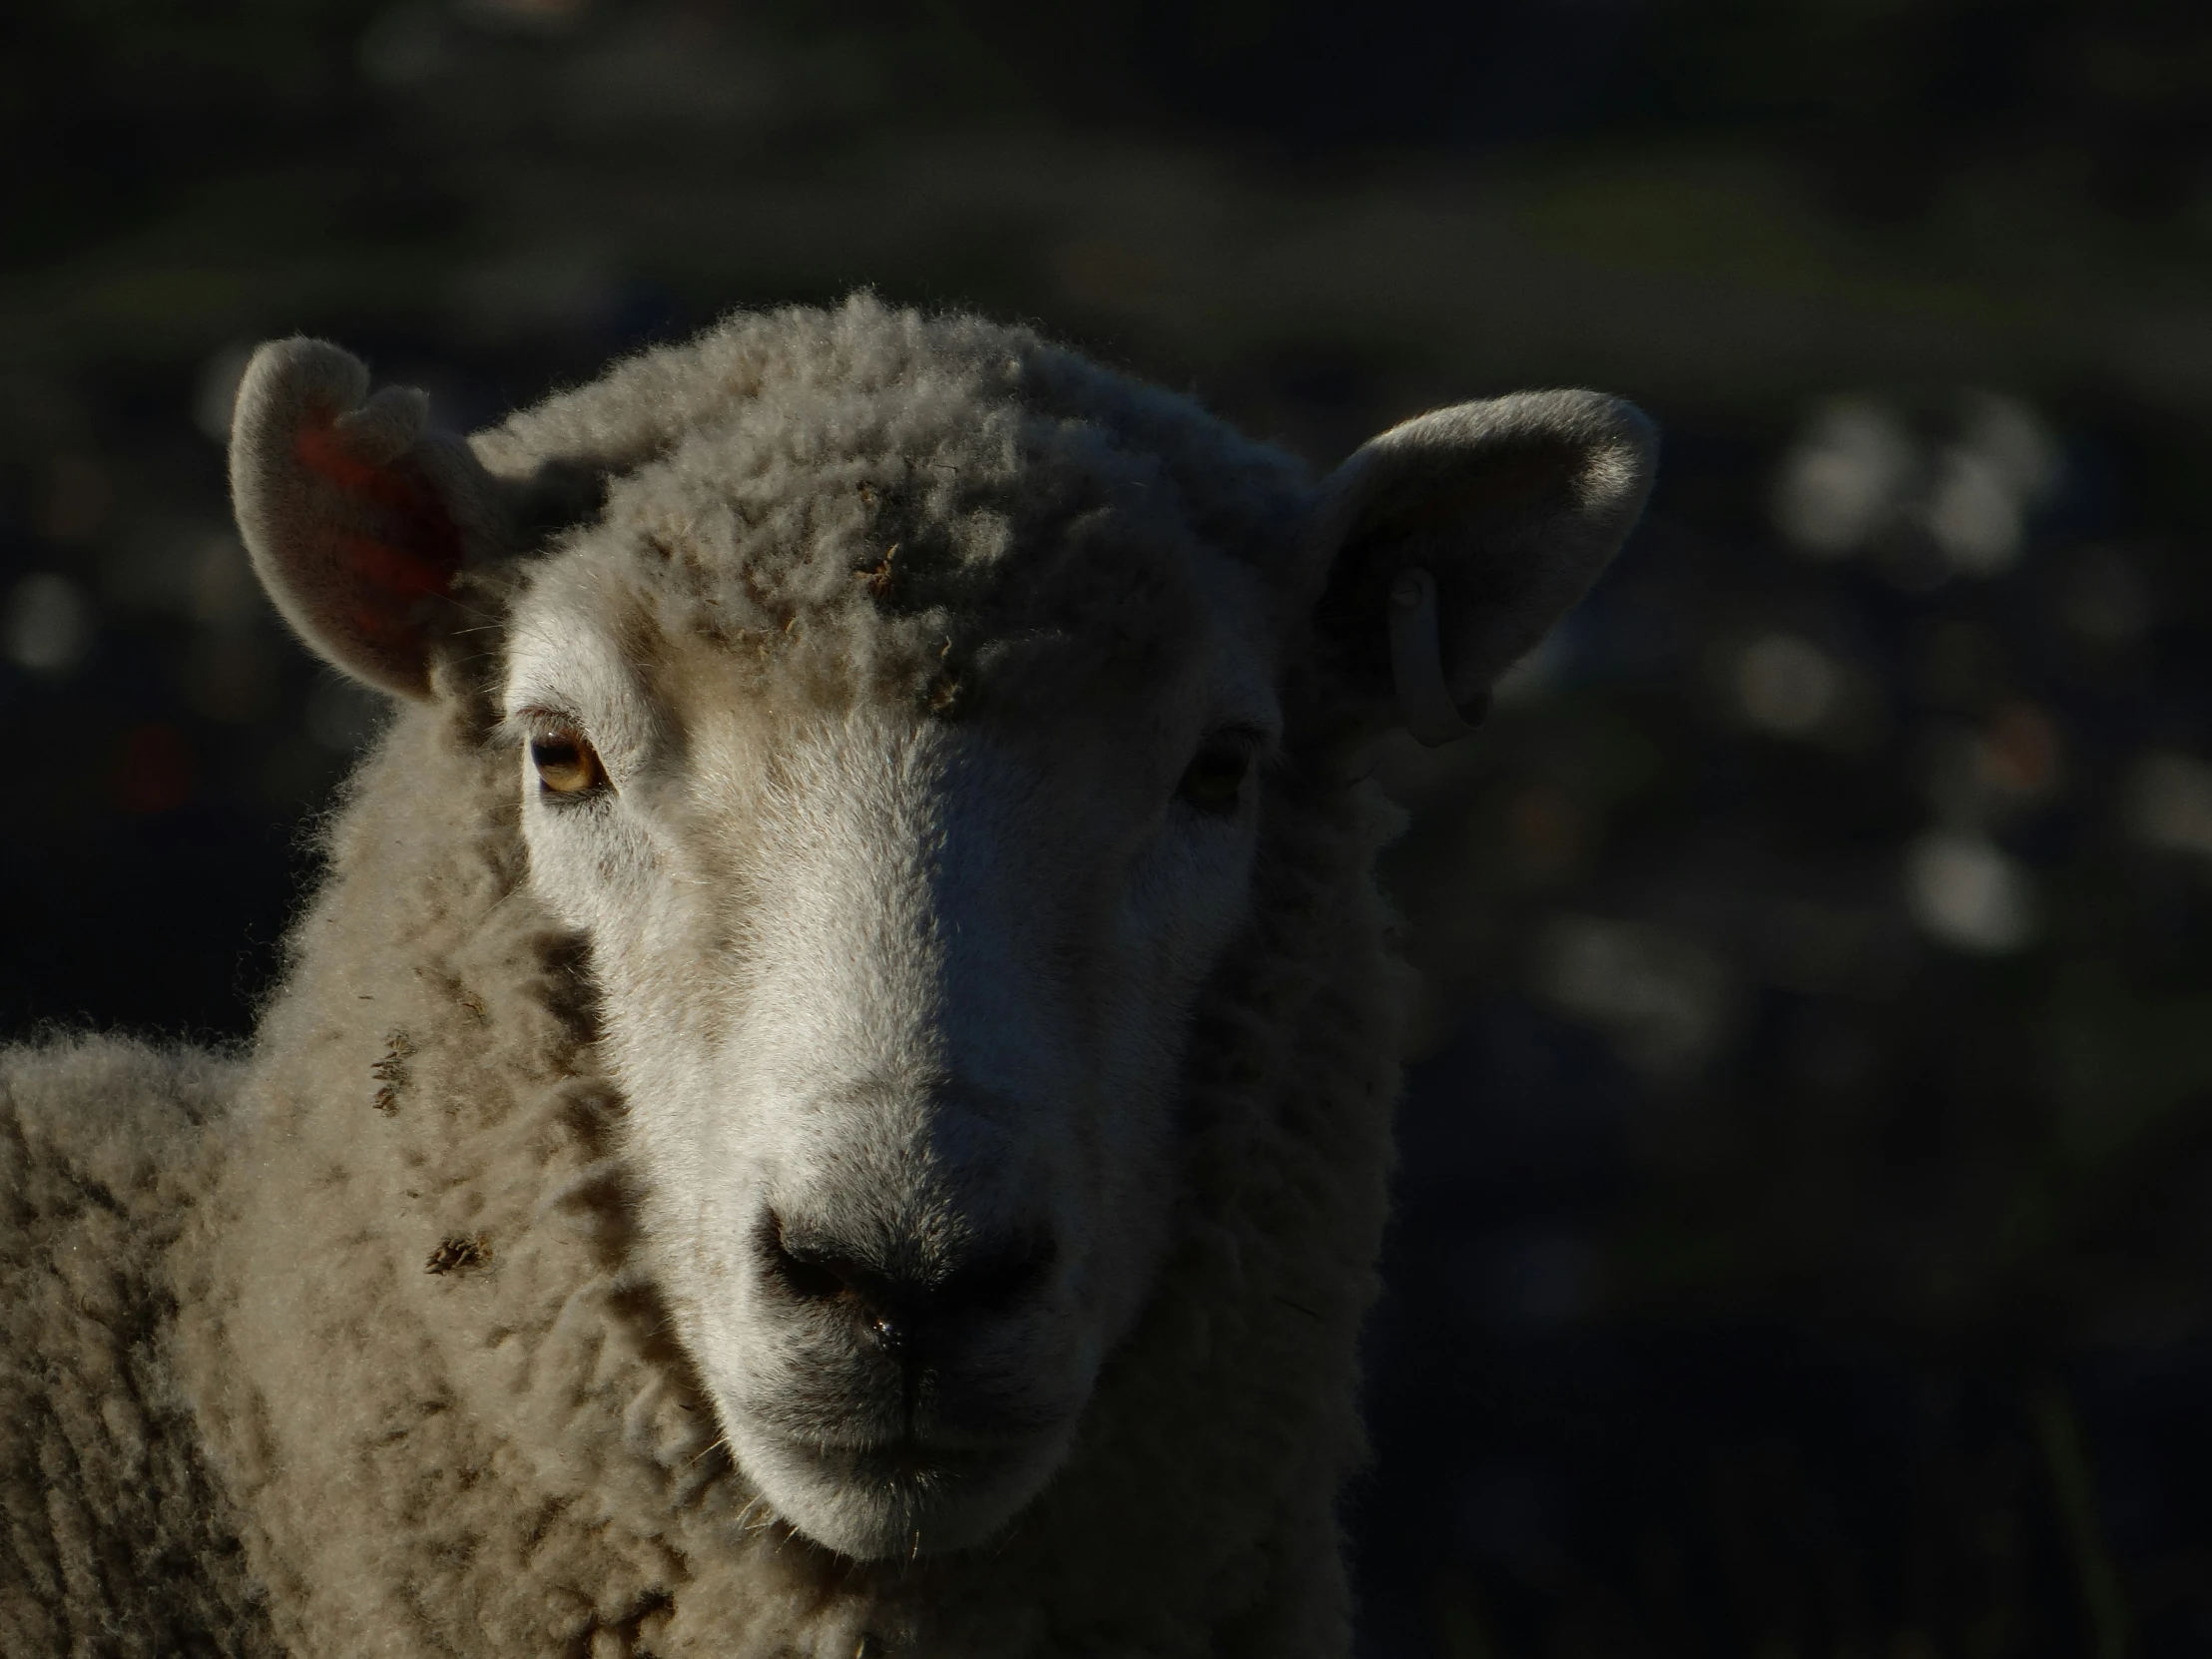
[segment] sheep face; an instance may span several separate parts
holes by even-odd
[[[1168,1229],[1176,1084],[1194,1001],[1246,912],[1265,769],[1280,734],[1263,607],[1226,563],[1190,575],[1177,650],[1139,676],[1099,668],[1048,630],[983,653],[977,707],[951,722],[908,700],[781,698],[718,648],[694,639],[628,649],[643,624],[608,614],[590,556],[580,552],[544,573],[514,618],[508,698],[535,888],[592,943],[609,1057],[627,1096],[660,1277],[740,1464],[784,1515],[820,1542],[855,1556],[904,1555],[973,1543],[1016,1513],[1062,1459],[1100,1364],[1144,1304]]]

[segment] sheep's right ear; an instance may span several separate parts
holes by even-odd
[[[1299,567],[1346,736],[1401,725],[1432,746],[1471,731],[1498,676],[1531,648],[1588,589],[1635,524],[1651,485],[1657,432],[1631,404],[1588,391],[1521,393],[1447,408],[1408,421],[1364,444],[1325,484]]]
[[[503,542],[500,502],[493,483],[461,438],[429,427],[427,396],[415,388],[391,386],[369,397],[369,372],[352,354],[326,342],[296,337],[260,346],[244,373],[232,421],[230,472],[236,517],[257,573],[279,611],[311,648],[348,674],[383,690],[414,698],[429,696],[433,658],[460,623],[450,590],[461,569],[494,553]]]

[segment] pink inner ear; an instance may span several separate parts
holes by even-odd
[[[328,420],[301,427],[294,441],[294,457],[308,473],[354,500],[368,528],[335,530],[332,537],[351,596],[348,621],[371,639],[394,644],[412,632],[412,612],[418,599],[447,592],[462,562],[461,532],[435,492],[424,480],[394,466],[377,466],[351,453]]]

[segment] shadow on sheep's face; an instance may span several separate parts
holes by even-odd
[[[509,692],[534,886],[593,946],[611,1062],[628,1098],[657,1268],[740,1464],[783,1514],[820,1542],[863,1558],[962,1546],[989,1534],[1035,1494],[1064,1455],[1100,1365],[1148,1298],[1176,1193],[1173,1121],[1193,1005],[1247,912],[1265,768],[1279,736],[1258,606],[1221,581],[1173,656],[1140,675],[1069,671],[1078,643],[1042,634],[986,655],[968,712],[948,722],[907,698],[820,705],[697,640],[627,652],[590,594],[587,553],[540,579],[514,619]]]

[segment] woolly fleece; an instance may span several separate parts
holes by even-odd
[[[290,941],[290,969],[243,1063],[95,1039],[8,1052],[0,1072],[0,1646],[10,1653],[499,1655],[1344,1655],[1350,1632],[1336,1493],[1362,1454],[1353,1354],[1382,1227],[1403,982],[1370,870],[1394,817],[1371,786],[1342,784],[1320,739],[1350,695],[1317,649],[1286,667],[1287,760],[1266,777],[1255,916],[1214,977],[1190,1045],[1177,1245],[1141,1324],[1103,1372],[1070,1460],[1000,1542],[970,1553],[866,1565],[830,1556],[765,1512],[727,1453],[633,1238],[622,1099],[596,1064],[591,964],[527,886],[511,740],[498,731],[499,620],[550,518],[641,634],[710,638],[811,697],[914,699],[947,716],[991,688],[994,647],[1054,621],[1136,663],[1172,615],[1172,565],[1201,545],[1260,570],[1291,607],[1312,607],[1325,575],[1296,544],[1320,497],[1303,469],[1174,396],[1126,380],[1011,327],[890,310],[862,297],[839,309],[741,316],[688,345],[652,352],[469,441],[485,494],[454,592],[478,630],[454,633],[348,786],[327,835],[328,874]]]

